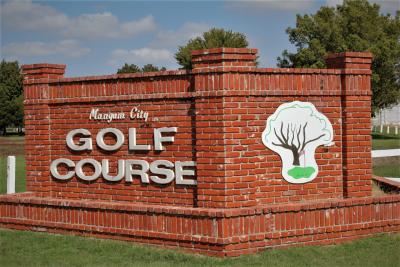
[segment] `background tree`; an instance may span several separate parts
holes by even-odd
[[[241,33],[235,32],[230,31],[232,30],[226,30],[218,28],[213,28],[208,31],[203,33],[202,37],[199,37],[189,40],[187,44],[179,47],[177,53],[176,51],[175,57],[179,65],[186,69],[192,69],[191,58],[191,51],[193,50],[214,48],[225,47],[239,48],[243,48],[248,46],[248,42],[245,35]]]
[[[166,69],[167,68],[163,67],[160,68],[151,64],[147,64],[142,67],[142,72],[150,72],[165,71]]]
[[[119,74],[128,73],[134,73],[141,72],[141,70],[137,65],[133,64],[129,64],[125,63],[121,68],[117,70],[118,75]]]
[[[365,0],[345,0],[343,4],[336,7],[322,7],[313,15],[297,15],[296,27],[286,29],[290,42],[296,46],[297,52],[291,53],[286,50],[282,52],[282,57],[278,57],[278,67],[304,67],[321,68],[325,67],[324,57],[329,53],[349,51],[369,51],[373,53],[372,72],[372,89],[373,93],[372,104],[372,111],[375,112],[380,109],[393,105],[399,101],[400,93],[400,14],[398,10],[395,16],[381,14],[379,5],[369,3]]]
[[[23,97],[22,76],[20,73],[20,69],[17,61],[13,62],[7,62],[3,60],[0,64],[0,131],[4,136],[6,133],[6,127],[10,126],[14,126],[21,129],[23,125]]]
[[[117,72],[118,74],[127,73],[147,72],[154,72],[161,71],[165,71],[166,69],[167,68],[163,67],[160,68],[152,64],[147,64],[145,65],[141,68],[138,66],[134,64],[129,64],[125,63]]]

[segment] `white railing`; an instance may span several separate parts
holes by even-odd
[[[380,124],[382,125],[376,125],[372,126],[372,131],[375,132],[390,134],[393,134],[398,135],[399,133],[399,125],[386,125]]]

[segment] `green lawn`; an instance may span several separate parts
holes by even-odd
[[[366,238],[349,243],[331,246],[313,246],[265,251],[254,255],[242,256],[238,258],[214,258],[203,256],[187,254],[171,250],[160,249],[147,246],[136,245],[132,243],[98,239],[30,232],[22,232],[7,230],[0,230],[0,266],[148,266],[268,266],[322,266],[326,267],[333,266],[358,266],[367,267],[400,266],[400,234],[388,235],[381,235],[371,238]]]
[[[400,177],[400,166],[392,165],[380,165],[378,166],[374,166],[373,169],[373,173],[378,176],[387,177]]]
[[[400,148],[400,135],[390,134],[383,134],[375,132],[373,132],[372,135],[372,148],[373,150],[390,149]]]

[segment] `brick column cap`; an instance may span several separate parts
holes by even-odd
[[[342,52],[329,54],[325,57],[328,58],[347,57],[360,58],[373,58],[373,56],[371,52],[366,51],[364,52]]]
[[[221,48],[215,48],[209,49],[195,50],[191,52],[193,69],[207,68],[224,67],[231,67],[252,68],[256,68],[256,61],[258,49],[252,48],[229,48],[223,47]]]
[[[370,70],[373,56],[371,52],[342,52],[338,53],[330,54],[325,57],[325,60],[328,68],[348,69],[365,70]]]
[[[24,82],[27,81],[38,80],[43,81],[43,79],[55,79],[64,77],[66,66],[65,64],[57,64],[41,63],[37,63],[39,64],[34,64],[22,65],[21,68],[22,73],[24,77]]]

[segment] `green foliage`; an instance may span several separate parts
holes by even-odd
[[[142,72],[150,72],[165,71],[166,69],[167,68],[163,67],[160,68],[151,64],[147,64],[142,67]]]
[[[167,68],[163,67],[160,68],[151,64],[147,64],[145,65],[141,68],[138,66],[134,64],[129,64],[125,63],[117,72],[118,74],[129,73],[135,73],[142,72],[142,73],[146,72],[150,72],[165,71],[166,69]]]
[[[22,86],[22,76],[20,73],[19,65],[17,61],[12,62],[8,62],[4,60],[0,63],[0,81],[1,85],[5,86],[7,90],[7,96],[11,99],[22,94],[23,89]]]
[[[140,66],[139,68],[137,65],[133,64],[129,64],[125,63],[123,67],[122,65],[122,68],[118,69],[117,73],[119,74],[128,73],[134,73],[141,72]]]
[[[178,63],[185,69],[192,69],[191,58],[191,51],[195,50],[204,49],[224,47],[239,48],[243,48],[248,46],[248,42],[245,35],[241,33],[235,32],[230,31],[232,30],[226,30],[218,28],[213,28],[208,31],[203,33],[202,37],[198,37],[190,40],[185,46],[180,46],[176,52],[175,57]]]
[[[22,127],[23,123],[23,97],[22,76],[20,72],[19,66],[17,61],[13,62],[7,62],[3,60],[0,64],[0,129],[5,135],[5,127],[10,126]]]
[[[365,0],[345,0],[343,4],[336,7],[322,7],[313,15],[297,15],[296,27],[287,29],[290,42],[296,45],[297,52],[291,53],[286,50],[282,52],[282,57],[278,57],[278,67],[302,67],[321,68],[325,67],[324,57],[329,53],[349,51],[371,51],[374,56],[372,66],[373,73],[372,78],[372,85],[373,97],[372,104],[373,112],[397,103],[400,97],[400,11],[394,16],[380,14],[380,5],[372,4]]]

